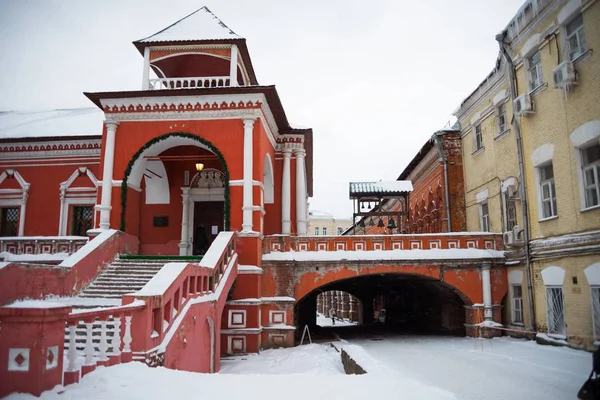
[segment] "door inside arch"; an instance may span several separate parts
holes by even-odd
[[[204,255],[218,234],[224,227],[224,201],[209,201],[207,202],[194,202],[194,224],[193,255]]]

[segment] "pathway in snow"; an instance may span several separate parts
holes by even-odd
[[[349,326],[355,326],[358,324],[355,322],[350,322],[346,320],[342,320],[336,319],[335,323],[334,325],[332,319],[323,315],[324,314],[317,313],[317,325],[321,326],[322,327],[328,327],[332,326],[336,327]]]
[[[373,357],[406,376],[452,392],[461,400],[503,400],[508,399],[549,400],[559,400],[576,399],[576,392],[589,375],[592,364],[592,357],[590,353],[562,347],[543,346],[531,341],[509,338],[496,338],[492,340],[448,337],[422,336],[399,336],[384,335],[368,339],[352,339],[349,343],[361,346]]]

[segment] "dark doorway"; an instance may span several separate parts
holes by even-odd
[[[209,201],[207,202],[194,202],[194,223],[193,228],[194,230],[193,255],[204,255],[218,234],[224,227],[224,201]]]

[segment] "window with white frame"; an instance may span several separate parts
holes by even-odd
[[[484,201],[480,203],[479,204],[480,226],[482,232],[489,232],[489,211],[488,202]]]
[[[543,84],[543,76],[541,58],[540,52],[538,49],[533,55],[528,58],[528,77],[529,91],[531,91]]]
[[[337,227],[337,233],[338,235],[342,235],[343,231],[343,228],[341,227]]]
[[[474,140],[474,151],[478,151],[478,150],[482,149],[483,145],[482,138],[482,129],[481,124],[477,124],[475,127]]]
[[[320,233],[319,227],[315,227],[315,236],[319,236],[319,231]]]
[[[592,312],[594,336],[594,341],[600,341],[600,286],[592,286],[591,290]]]
[[[587,46],[585,37],[585,33],[583,25],[583,19],[581,14],[580,14],[565,26],[566,40],[570,60],[574,60],[581,55],[587,50]]]
[[[564,300],[562,286],[546,286],[547,320],[549,334],[562,335],[566,335],[566,327],[564,309]]]
[[[541,202],[542,214],[542,218],[549,218],[557,215],[557,207],[556,194],[553,171],[553,165],[551,163],[538,167],[539,179],[539,187]]]
[[[507,119],[506,114],[506,107],[504,102],[503,102],[496,107],[497,113],[497,117],[498,135],[499,135],[507,131],[508,129]]]
[[[322,230],[322,235],[325,236],[327,235],[327,227],[323,227]]]
[[[523,306],[522,289],[522,285],[512,285],[512,323],[523,324]]]
[[[599,205],[600,203],[600,185],[599,181],[600,175],[600,144],[597,143],[593,145],[582,149],[580,149],[584,192],[585,198],[585,207],[587,208]]]

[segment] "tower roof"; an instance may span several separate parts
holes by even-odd
[[[133,43],[141,43],[174,42],[190,41],[190,42],[243,39],[243,37],[239,36],[228,27],[205,6],[204,6],[162,30],[148,37],[139,40]]]

